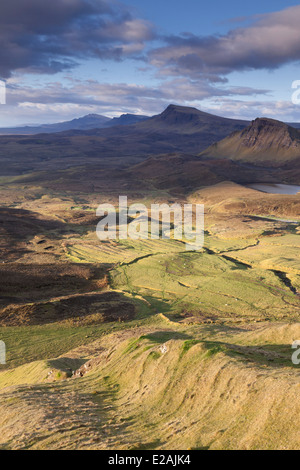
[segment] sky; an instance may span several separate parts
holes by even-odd
[[[153,115],[162,112],[170,103],[193,107],[222,116],[249,120],[265,116],[289,122],[300,122],[300,105],[292,102],[292,83],[300,78],[300,4],[290,0],[254,0],[250,2],[209,0],[94,0],[11,0],[1,5],[0,26],[0,79],[6,83],[6,104],[0,104],[0,127],[65,121],[88,114],[95,113],[113,117],[126,113]]]

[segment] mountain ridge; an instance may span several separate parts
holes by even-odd
[[[56,133],[75,130],[86,130],[109,127],[131,125],[140,122],[149,118],[149,116],[129,114],[124,114],[118,117],[112,118],[92,113],[69,121],[65,121],[51,124],[44,124],[33,126],[25,126],[13,128],[0,128],[0,135],[33,135],[45,133]]]
[[[66,121],[49,124],[26,125],[26,126],[0,128],[0,136],[11,135],[34,135],[46,133],[48,134],[55,133],[73,131],[92,131],[98,129],[103,129],[121,126],[132,126],[147,121],[149,122],[140,129],[147,127],[151,130],[160,130],[166,127],[173,130],[181,130],[186,133],[187,129],[190,133],[198,132],[200,124],[203,127],[212,124],[217,124],[223,128],[231,125],[243,128],[250,124],[250,121],[239,119],[224,117],[203,111],[194,107],[182,106],[174,104],[170,104],[162,113],[152,116],[133,114],[128,113],[112,118],[102,115],[91,113],[81,117]],[[300,123],[286,123],[291,127],[298,129],[300,128]]]
[[[287,163],[294,160],[300,159],[300,130],[293,127],[280,121],[264,117],[255,119],[250,125],[243,130],[234,132],[224,139],[212,145],[207,149],[199,154],[201,157],[214,158],[229,158],[232,160],[257,164],[262,163],[276,166]]]
[[[205,112],[193,107],[189,107],[170,104],[163,112],[150,118],[143,126],[147,125],[148,127],[157,128],[167,127],[176,130],[181,130],[185,132],[187,131],[191,133],[198,132],[199,130],[199,126],[206,127],[210,126],[212,122],[216,124],[224,126],[244,127],[250,122],[236,119],[232,119],[219,116]]]
[[[170,104],[161,114],[134,124],[84,130],[69,130],[58,133],[45,133],[32,136],[12,135],[0,136],[0,163],[3,162],[2,169],[8,177],[29,172],[55,169],[63,169],[84,164],[89,165],[99,165],[106,168],[125,168],[143,161],[152,156],[160,156],[168,154],[181,154],[193,156],[199,159],[218,159],[223,161],[222,168],[224,168],[225,160],[231,160],[252,165],[269,167],[285,165],[298,159],[298,164],[300,172],[300,151],[298,151],[298,136],[300,131],[278,121],[265,118],[260,118],[250,123],[246,121],[232,120],[208,114],[195,108],[182,107]],[[255,141],[264,133],[271,135],[265,136],[261,145]],[[275,139],[280,140],[275,149],[272,143]],[[295,171],[295,167],[289,166],[288,171]],[[226,166],[226,174],[229,179],[230,172]]]

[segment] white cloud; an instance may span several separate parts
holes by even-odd
[[[300,6],[295,6],[278,12],[262,15],[249,26],[233,29],[227,35],[199,36],[188,34],[166,38],[166,46],[158,48],[149,53],[149,62],[158,69],[159,73],[166,75],[181,76],[188,76],[194,78],[212,75],[223,76],[235,71],[266,69],[274,69],[282,65],[300,60]]]
[[[100,83],[95,80],[89,80],[83,81],[74,79],[68,80],[64,85],[59,82],[53,82],[35,87],[25,86],[15,78],[8,81],[7,92],[7,107],[2,107],[2,126],[4,125],[3,119],[7,119],[8,111],[18,117],[19,123],[31,122],[34,117],[34,122],[45,122],[66,120],[89,113],[98,113],[113,116],[128,112],[150,115],[161,112],[170,102],[190,106],[200,105],[202,100],[214,97],[265,94],[267,91],[247,88],[211,85],[206,81],[195,81],[182,78],[168,81],[164,81],[155,87],[123,83],[116,84]]]

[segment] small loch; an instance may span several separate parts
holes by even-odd
[[[248,184],[247,187],[259,191],[272,194],[293,195],[300,193],[300,186],[298,185],[279,184],[261,183],[255,183],[253,184]]]

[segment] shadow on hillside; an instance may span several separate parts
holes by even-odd
[[[158,439],[157,439],[154,441],[145,443],[141,443],[136,445],[132,448],[130,449],[131,451],[148,450],[153,450],[160,449],[164,444],[165,443]]]
[[[25,254],[31,251],[27,246],[27,242],[39,236],[46,237],[50,240],[59,240],[62,234],[71,234],[77,232],[79,224],[77,220],[70,219],[68,223],[66,222],[44,218],[39,214],[31,211],[20,209],[6,208],[0,207],[0,262],[13,261],[19,258]],[[92,222],[96,224],[97,219],[93,218]],[[38,243],[47,243],[44,239]],[[83,221],[85,220],[83,216]]]
[[[83,358],[74,358],[63,357],[55,359],[51,360],[48,360],[47,362],[50,368],[58,370],[66,373],[71,377],[74,371],[75,371],[82,366],[87,362],[87,359]]]
[[[33,303],[21,305],[10,305],[0,311],[0,326],[23,326],[42,325],[64,321],[68,320],[68,325],[79,326],[92,323],[97,324],[117,322],[119,323],[132,320],[136,317],[136,307],[124,294],[112,291],[107,292],[91,293],[68,296],[68,298],[63,297],[54,301]]]
[[[143,338],[150,340],[150,341],[155,343],[162,344],[168,341],[173,340],[188,340],[193,338],[191,336],[184,333],[173,331],[158,331],[147,335],[144,335]]]
[[[225,345],[227,355],[236,359],[239,357],[242,361],[246,360],[250,364],[254,364],[257,366],[266,368],[266,366],[274,368],[300,368],[300,365],[294,365],[292,361],[292,354],[297,350],[293,350],[290,345],[282,345],[274,344],[250,346],[240,345],[227,345]],[[299,360],[300,358],[300,352],[299,354]]]

